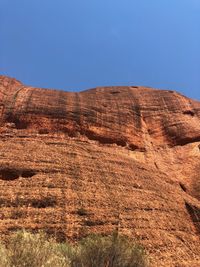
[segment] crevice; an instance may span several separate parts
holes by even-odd
[[[5,121],[9,123],[13,123],[14,124],[16,129],[27,129],[29,124],[27,121],[21,119],[17,116],[12,114],[13,113],[8,113],[6,117]]]
[[[40,129],[39,128],[38,133],[42,135],[45,134],[49,134],[49,130],[45,128],[41,128],[43,129]]]
[[[182,183],[180,182],[179,184],[181,188],[184,192],[187,192],[186,186]]]
[[[87,226],[91,227],[92,226],[100,226],[105,224],[105,222],[100,220],[94,220],[96,221],[90,220],[88,220],[88,219],[84,221],[84,225]]]
[[[40,208],[38,209],[42,208],[55,207],[56,203],[57,205],[56,197],[52,196],[48,196],[40,199],[34,199],[30,201],[31,206],[34,208]]]
[[[158,165],[155,161],[154,164],[157,170],[158,169],[159,169]]]
[[[87,130],[83,130],[79,132],[81,133],[81,134],[86,136],[87,138],[91,140],[95,140],[102,144],[115,144],[119,146],[126,147],[127,145],[126,140],[122,139],[116,139],[103,136],[96,135],[94,132]]]
[[[182,114],[193,116],[191,117],[195,116],[195,112],[191,110],[187,110],[182,112],[184,113]]]
[[[7,181],[11,181],[21,178],[19,177],[26,178],[30,178],[37,174],[37,172],[33,170],[24,169],[26,170],[24,170],[18,169],[4,168],[6,169],[1,169],[0,172],[0,179],[3,180]]]
[[[200,235],[200,208],[197,207],[186,202],[185,201],[185,206],[188,212],[193,223],[198,234]]]
[[[134,144],[129,144],[128,146],[129,150],[133,151],[137,151],[144,152],[147,150],[143,147],[140,147]]]
[[[32,170],[25,170],[21,173],[21,177],[26,178],[30,178],[34,176],[35,174],[36,176],[36,172]]]
[[[113,91],[109,93],[114,95],[115,94],[119,94],[121,92],[117,91]]]
[[[178,140],[176,140],[172,146],[174,147],[175,146],[183,146],[191,143],[200,142],[200,136],[196,136],[198,137],[188,137]]]
[[[17,208],[28,207],[30,206],[34,208],[43,209],[41,208],[55,207],[57,204],[57,200],[56,196],[52,195],[48,195],[50,196],[41,197],[43,196],[33,199],[27,198],[23,198],[18,196],[17,195],[15,199],[12,199],[0,198],[0,207],[10,207]]]
[[[0,178],[1,180],[5,180],[10,181],[15,180],[19,178],[19,174],[17,170],[8,169],[4,169],[0,171]]]

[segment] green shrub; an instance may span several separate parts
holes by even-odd
[[[54,239],[50,239],[42,232],[34,234],[23,231],[18,231],[10,237],[5,246],[0,243],[0,267],[148,267],[147,257],[143,248],[134,243],[130,238],[118,236],[116,233],[111,236],[91,235],[83,239],[74,245],[67,243],[57,243]]]
[[[143,248],[139,245],[135,243],[130,239],[126,237],[121,237],[116,234],[114,234],[111,236],[104,237],[100,235],[92,235],[87,237],[80,241],[74,249],[70,251],[69,247],[62,251],[71,261],[71,267],[147,267],[148,265],[147,257]]]
[[[144,250],[142,247],[136,244],[131,240],[125,237],[118,236],[115,232],[111,237],[93,236],[85,238],[81,243],[81,256],[82,262],[84,267],[93,267],[97,266],[102,267],[143,267],[147,266],[147,262]]]
[[[65,267],[69,266],[66,258],[64,258],[58,248],[58,244],[52,239],[48,240],[47,236],[43,233],[32,234],[28,232],[20,231],[12,235],[7,244],[7,247],[10,265],[12,267]]]
[[[66,261],[70,261],[70,267],[82,267],[80,259],[81,259],[80,247],[77,245],[71,245],[67,243],[64,243],[60,244],[60,251],[66,260]]]

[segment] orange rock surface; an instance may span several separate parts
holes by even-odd
[[[129,235],[140,241],[148,250],[152,259],[152,266],[200,266],[200,102],[192,100],[174,91],[166,91],[143,87],[103,87],[76,93],[29,87],[12,78],[0,76],[0,233],[4,236],[17,229],[25,228],[35,231],[42,229],[62,240],[67,237],[73,240],[93,232],[110,233],[116,229],[122,234]]]

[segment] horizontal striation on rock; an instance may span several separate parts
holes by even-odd
[[[41,229],[56,235],[61,242],[67,237],[74,240],[90,233],[110,233],[115,230],[138,239],[148,250],[154,262],[154,266],[200,266],[200,175],[200,103],[183,96],[174,91],[160,90],[142,87],[100,87],[77,93],[29,87],[10,77],[0,76],[0,233],[4,236],[15,230],[23,228],[34,231]]]
[[[122,146],[128,146],[131,148],[145,149],[146,145],[151,142],[158,146],[165,144],[174,145],[179,145],[200,140],[200,104],[172,91],[157,90],[143,87],[111,87],[97,88],[77,93],[71,93],[67,92],[27,87],[16,81],[4,82],[9,78],[1,78],[0,100],[1,102],[1,123],[2,125],[8,122],[16,124],[16,128],[26,128],[30,130],[46,130],[46,132],[61,132],[76,135],[78,134],[85,135],[90,139],[98,140],[103,143],[115,143]]]

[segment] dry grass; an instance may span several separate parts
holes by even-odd
[[[66,258],[64,257],[58,248],[58,244],[56,243],[54,239],[48,239],[46,235],[43,233],[32,234],[28,232],[22,231],[18,231],[10,237],[9,241],[6,244],[6,246],[2,245],[0,247],[0,251],[1,255],[0,260],[0,266],[3,267],[52,267],[50,266],[59,267],[68,267],[69,265]]]
[[[147,257],[143,248],[125,237],[120,237],[116,234],[106,237],[99,235],[95,235],[89,236],[83,239],[75,245],[67,243],[58,243],[52,238],[48,238],[48,236],[42,232],[35,234],[23,231],[18,231],[12,235],[6,244],[0,244],[0,266],[3,267],[148,267]]]

